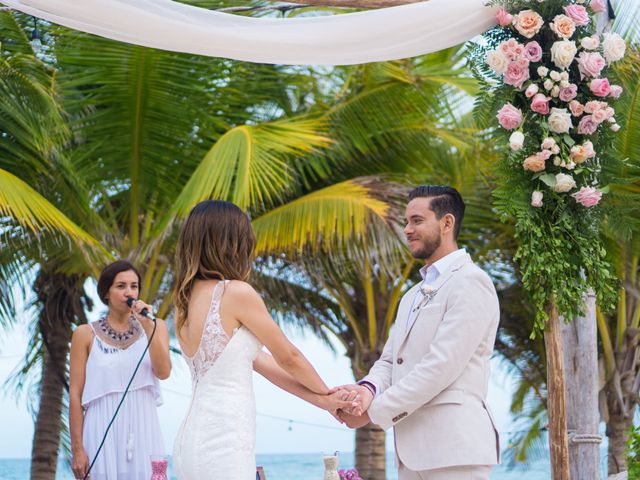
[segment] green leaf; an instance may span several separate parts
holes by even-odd
[[[549,173],[545,173],[539,177],[540,180],[548,186],[553,187],[557,184],[555,175]]]

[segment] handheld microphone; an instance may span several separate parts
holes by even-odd
[[[142,315],[150,319],[155,322],[156,322],[157,318],[145,307],[140,313]],[[131,309],[133,305],[133,303],[137,300],[132,297],[127,297],[127,304]]]

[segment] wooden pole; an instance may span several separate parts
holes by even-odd
[[[567,421],[569,452],[569,465],[572,478],[598,480],[600,476],[600,445],[602,438],[598,432],[599,418],[598,395],[599,380],[597,346],[597,327],[595,297],[590,291],[586,296],[585,317],[579,317],[567,324],[561,321],[561,331],[564,350],[567,406]]]
[[[548,396],[547,401],[549,420],[549,440],[552,476],[552,480],[570,480],[568,443],[566,409],[566,399],[564,361],[560,322],[555,301],[552,297],[548,305],[549,321],[544,336],[547,364],[547,382]]]

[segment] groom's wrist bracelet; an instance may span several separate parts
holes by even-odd
[[[366,388],[370,391],[373,397],[377,396],[376,395],[376,390],[374,386],[369,382],[365,381],[360,381],[362,382],[358,382],[358,384]]]

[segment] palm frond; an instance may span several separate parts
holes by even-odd
[[[271,210],[252,222],[257,238],[256,251],[260,254],[269,253],[278,254],[282,251],[300,252],[305,247],[316,248],[323,244],[345,244],[350,241],[361,237],[366,231],[367,224],[373,217],[385,221],[389,207],[383,202],[375,198],[367,187],[354,180],[350,180],[316,191],[293,200],[286,204]]]

